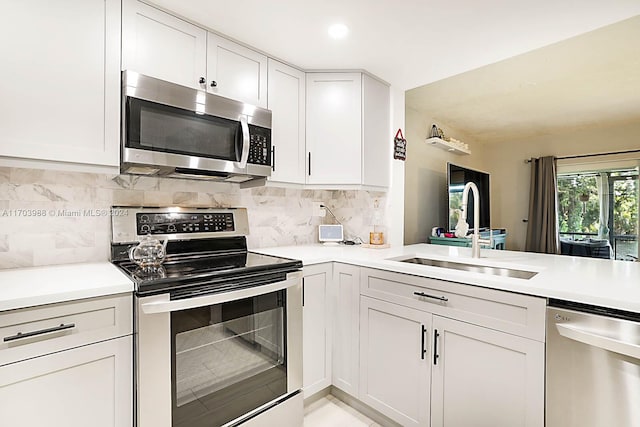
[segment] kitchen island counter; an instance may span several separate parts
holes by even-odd
[[[251,251],[272,255],[300,259],[305,266],[327,262],[337,262],[484,287],[542,297],[559,299],[640,313],[640,263],[524,252],[482,249],[480,258],[472,258],[470,248],[420,244],[379,249],[354,246],[317,244],[313,245],[289,246],[255,249]],[[527,271],[538,273],[530,279],[516,278],[401,262],[393,258],[404,259],[414,257]]]

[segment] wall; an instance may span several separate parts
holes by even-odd
[[[388,195],[387,221],[389,225],[389,231],[387,234],[387,243],[394,245],[403,245],[405,228],[404,224],[405,208],[404,194],[405,190],[405,161],[395,160],[391,160],[391,182]],[[392,86],[390,88],[390,98],[391,102],[390,113],[391,116],[390,121],[391,125],[390,134],[395,136],[397,129],[402,129],[406,138],[405,119],[405,92]]]
[[[474,142],[472,138],[407,106],[405,113],[407,148],[407,158],[405,168],[405,174],[404,197],[405,201],[404,230],[404,244],[427,242],[431,231],[433,226],[446,227],[447,219],[446,164],[450,162],[467,167],[484,170],[482,159],[484,158],[482,145]],[[446,136],[450,136],[467,143],[472,153],[471,155],[456,155],[427,144],[425,140],[434,122],[442,129]]]
[[[501,227],[508,229],[507,250],[524,250],[526,235],[526,224],[522,220],[527,218],[530,180],[530,166],[525,163],[525,159],[549,155],[560,156],[567,156],[608,152],[624,150],[636,150],[640,148],[640,122],[609,127],[592,127],[588,129],[570,129],[550,135],[543,135],[525,139],[485,145],[485,156],[484,169],[491,173],[492,196],[492,227],[497,228]]]
[[[330,218],[312,217],[314,201],[323,201],[343,223],[347,237],[355,235],[367,240],[369,231],[370,211],[375,199],[379,200],[384,219],[388,195],[382,192],[306,190],[265,187],[241,190],[236,184],[214,183],[189,180],[165,179],[119,175],[111,175],[0,167],[0,268],[9,268],[81,262],[109,261],[110,218],[106,213],[111,205],[213,207],[247,207],[251,234],[247,237],[249,248],[313,243],[317,241],[317,225],[323,222],[332,223]]]

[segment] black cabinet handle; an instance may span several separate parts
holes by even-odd
[[[427,351],[426,346],[426,341],[425,337],[427,332],[425,326],[421,324],[421,359],[423,360],[425,359],[425,355]]]
[[[217,87],[217,82],[214,80],[212,80],[210,84],[211,87]]]
[[[303,276],[302,281],[302,307],[304,307],[305,303],[305,280]]]
[[[309,152],[308,155],[308,175],[311,176],[311,152]]]
[[[272,171],[275,172],[276,168],[276,162],[275,158],[276,154],[276,148],[274,145],[272,148]]]
[[[205,77],[200,77],[199,80],[199,84],[205,84],[206,82],[206,81]]]
[[[436,328],[434,331],[434,355],[433,364],[436,365],[437,365],[437,361],[439,357],[437,347],[439,334]]]
[[[48,333],[60,331],[76,327],[74,323],[68,324],[60,324],[59,326],[28,332],[23,333],[19,332],[15,335],[2,338],[4,342],[14,341],[15,340],[31,337]]]
[[[449,299],[443,296],[435,296],[423,293],[424,292],[414,292],[414,295],[422,297],[429,298],[445,302],[449,301],[447,300]]]

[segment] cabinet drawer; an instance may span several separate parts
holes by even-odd
[[[508,333],[544,342],[545,332],[545,317],[546,299],[485,288],[476,286],[373,269],[363,268],[361,278],[361,294],[373,297],[451,318],[494,329]]]
[[[120,295],[95,298],[8,311],[0,313],[0,366],[26,359],[117,337],[132,334],[132,294],[120,294]]]

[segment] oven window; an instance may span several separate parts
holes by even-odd
[[[237,418],[258,407],[287,393],[285,310],[286,290],[260,296],[217,305],[175,312],[171,313],[172,349],[173,427],[183,427],[218,426]]]
[[[233,161],[239,161],[241,142],[241,133],[240,122],[203,114],[196,114],[195,112],[129,97],[127,101],[127,147],[179,154]]]

